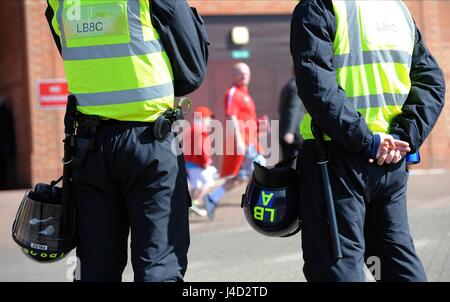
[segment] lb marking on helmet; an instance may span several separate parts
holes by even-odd
[[[263,205],[266,206],[267,206],[270,201],[272,198],[274,193],[273,192],[269,194],[265,193],[267,192],[262,191],[261,198],[262,196]]]
[[[300,207],[299,185],[300,175],[292,166],[295,166],[294,157],[290,160],[281,162],[272,167],[266,167],[257,162],[253,162],[254,170],[251,180],[247,186],[245,192],[242,196],[241,205],[246,219],[250,226],[259,233],[266,236],[275,237],[289,237],[301,230]]]
[[[271,201],[274,194],[273,192],[266,193],[265,191],[261,191],[260,199],[262,203],[263,206],[255,206],[253,212],[254,210],[254,217],[256,220],[265,221],[265,217],[266,217],[265,213],[267,212],[271,215],[269,215],[269,220],[272,224],[273,223],[275,219],[275,209],[270,207],[268,207],[269,202]]]

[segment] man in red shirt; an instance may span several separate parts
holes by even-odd
[[[231,86],[227,91],[225,95],[225,109],[227,120],[225,148],[221,171],[221,177],[229,177],[224,184],[209,194],[204,197],[205,205],[209,218],[213,219],[215,209],[225,192],[247,181],[253,172],[253,161],[257,161],[264,165],[265,160],[262,154],[262,148],[258,142],[258,128],[255,104],[253,99],[248,91],[248,86],[250,82],[251,74],[249,66],[243,62],[239,62],[233,66],[233,82]]]
[[[191,210],[201,216],[205,216],[208,214],[205,210],[198,207],[198,201],[203,199],[215,182],[214,177],[218,170],[212,165],[211,152],[211,143],[209,137],[209,129],[211,121],[214,117],[212,112],[207,106],[198,106],[194,112],[194,120],[191,128],[186,133],[183,146],[189,185],[192,202]]]

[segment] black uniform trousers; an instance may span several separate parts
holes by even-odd
[[[326,147],[330,155],[328,166],[336,213],[343,258],[335,262],[333,256],[325,200],[320,169],[315,162],[315,142],[307,139],[304,143],[300,159],[302,214],[303,227],[302,232],[302,244],[304,263],[303,271],[308,281],[350,281],[363,282],[365,278],[363,269],[365,263],[376,265],[370,268],[379,281],[426,281],[424,269],[416,254],[408,225],[406,196],[408,175],[404,159],[396,164],[384,165],[370,164],[368,159],[360,155],[348,153],[332,142],[327,142]]]
[[[189,244],[188,208],[190,203],[183,158],[170,151],[174,137],[172,133],[162,142],[155,140],[153,133],[153,124],[129,122],[104,122],[97,128],[95,149],[87,153],[82,166],[73,170],[73,196],[77,206],[79,242],[77,249],[79,260],[79,273],[81,281],[121,281],[123,271],[127,263],[128,237],[131,228],[131,259],[135,281],[181,281],[187,268],[187,255]]]

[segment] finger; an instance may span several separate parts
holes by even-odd
[[[406,141],[399,139],[393,139],[394,143],[397,144],[404,145],[408,145],[410,144]]]
[[[392,148],[394,149],[403,150],[410,150],[410,146],[408,145],[396,145]]]
[[[406,152],[407,153],[411,151],[410,147],[396,147],[392,149],[398,150],[402,152]]]
[[[389,150],[390,149],[388,144],[386,143],[382,144],[381,144],[378,150],[376,157],[378,159],[379,156],[384,153],[388,152]]]
[[[393,159],[395,155],[396,150],[394,149],[390,149],[388,153],[385,161],[386,164],[391,164]]]
[[[405,141],[399,140],[395,140],[394,138],[393,142],[396,147],[409,147],[409,143]]]
[[[384,153],[383,153],[378,157],[377,161],[378,165],[383,165],[387,157],[388,153],[386,152]]]
[[[388,147],[394,148],[395,146],[395,140],[392,136],[388,135],[386,135],[384,139],[384,141],[390,146]]]
[[[387,164],[391,164],[396,152],[397,151],[393,149],[389,151],[386,158],[385,163]]]
[[[384,164],[385,157],[379,157],[377,160],[377,164],[380,165],[380,166]]]
[[[402,157],[400,151],[397,150],[396,149],[394,158],[392,162],[395,164],[399,162],[400,161]]]

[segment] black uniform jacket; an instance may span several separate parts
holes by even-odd
[[[321,129],[343,148],[354,153],[366,153],[373,139],[373,135],[368,128],[364,119],[356,110],[352,104],[347,98],[344,91],[337,83],[335,70],[332,66],[333,52],[333,42],[336,30],[336,21],[331,0],[302,0],[297,6],[293,14],[291,26],[291,52],[293,57],[299,95],[307,110]],[[413,152],[417,150],[424,141],[435,124],[443,108],[445,97],[445,81],[443,73],[423,42],[420,32],[416,27],[415,43],[410,74],[412,85],[409,95],[402,109],[403,113],[396,117],[391,124],[391,133],[397,135],[401,139],[409,143]]]

